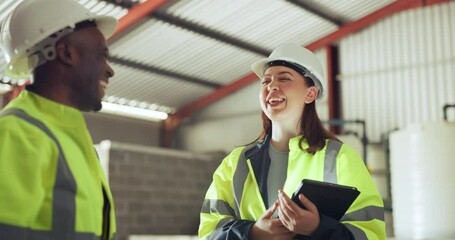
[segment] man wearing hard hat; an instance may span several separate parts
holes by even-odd
[[[32,82],[21,94],[4,108],[0,115],[0,239],[19,240],[33,239],[60,240],[95,239],[114,239],[116,228],[113,199],[111,192],[98,160],[81,111],[97,111],[101,109],[101,101],[110,77],[115,74],[107,62],[108,52],[106,38],[114,32],[117,22],[115,18],[95,15],[73,0],[23,0],[5,20],[1,28],[1,43],[7,64],[5,73],[10,77],[20,79],[31,78]]]

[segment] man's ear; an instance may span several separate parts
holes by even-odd
[[[57,60],[66,65],[71,66],[74,64],[75,58],[75,54],[74,50],[68,43],[64,41],[61,41],[56,44],[56,60]]]
[[[312,86],[307,89],[307,93],[305,97],[305,103],[308,104],[316,100],[318,93],[318,89],[314,86]]]

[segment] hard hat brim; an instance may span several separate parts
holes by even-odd
[[[117,28],[118,22],[114,17],[108,16],[94,16],[94,19],[96,23],[98,28],[102,33],[105,37],[106,39],[112,36]]]
[[[255,62],[251,65],[251,68],[256,75],[260,78],[262,78],[266,69],[264,69],[266,64],[273,61],[280,60],[286,61],[292,63],[296,63],[297,61],[293,60],[295,59],[285,57],[281,57],[279,58],[264,58],[259,60]]]
[[[264,58],[259,60],[255,62],[251,65],[251,68],[256,75],[261,79],[263,78],[266,64],[270,62],[279,60],[288,62],[294,64],[300,65],[297,60],[287,57],[277,57],[275,58]],[[314,77],[315,75],[315,79],[312,79],[316,87],[319,91],[317,98],[317,100],[319,100],[323,98],[324,94],[324,89],[320,80],[322,77],[311,69],[307,69]]]

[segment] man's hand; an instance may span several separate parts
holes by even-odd
[[[255,224],[251,227],[249,235],[249,239],[256,240],[265,240],[263,239],[272,240],[289,240],[293,238],[295,234],[285,227],[279,219],[272,219],[274,213],[278,207],[278,200],[261,216]]]
[[[295,203],[281,190],[278,191],[279,201],[279,207],[280,211],[279,218],[284,226],[288,229],[296,234],[311,236],[318,227],[320,222],[320,218],[317,207],[308,199],[302,194],[298,196],[300,201],[307,209],[302,209]]]

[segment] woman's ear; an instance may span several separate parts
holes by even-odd
[[[75,63],[74,62],[75,53],[71,46],[66,42],[65,41],[61,41],[56,44],[56,59],[65,65],[71,66]]]
[[[305,103],[308,104],[316,100],[318,93],[318,89],[314,86],[312,86],[307,89],[307,93],[305,97]]]

